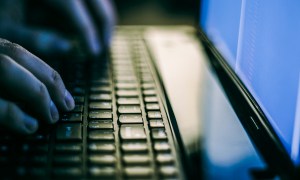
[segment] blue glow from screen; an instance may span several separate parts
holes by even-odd
[[[300,164],[300,76],[300,23],[299,19],[300,15],[300,1],[264,0],[265,1],[257,0],[202,0],[201,23],[202,28],[221,53],[232,67],[256,100],[268,118],[271,124],[294,162]]]

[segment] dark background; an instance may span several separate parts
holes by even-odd
[[[195,21],[197,6],[197,0],[138,0],[115,0],[115,3],[118,15],[118,24],[121,25],[194,25],[196,21]]]

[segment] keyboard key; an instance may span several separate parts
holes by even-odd
[[[115,143],[90,143],[89,142],[88,149],[90,152],[99,153],[113,153],[115,152],[116,148],[114,144]]]
[[[153,103],[158,102],[158,100],[156,96],[146,96],[144,99],[145,102],[148,103]]]
[[[171,150],[169,149],[171,149],[169,144],[167,143],[169,142],[155,142],[154,145],[154,150],[157,152],[167,152]]]
[[[55,155],[53,160],[54,164],[69,164],[74,166],[75,165],[80,165],[82,163],[82,159],[80,155],[69,155],[63,154],[65,155]]]
[[[153,83],[144,83],[143,82],[142,87],[144,90],[149,89],[154,89],[155,88],[155,84]]]
[[[137,88],[137,84],[135,83],[116,83],[115,85],[117,89],[129,90],[136,89]]]
[[[143,93],[145,96],[153,96],[157,94],[155,90],[149,89],[151,90],[144,90]]]
[[[57,128],[56,135],[56,139],[59,140],[74,140],[78,141],[82,140],[82,131],[81,124],[59,124]]]
[[[61,120],[64,122],[82,122],[82,115],[79,113],[66,113],[68,114],[63,114]]]
[[[134,76],[126,76],[122,75],[120,76],[115,76],[115,81],[121,83],[128,83],[126,82],[132,83],[133,81],[133,83],[137,81],[136,77]]]
[[[82,87],[77,86],[79,87],[74,87],[71,91],[73,95],[84,95],[85,93],[85,89]]]
[[[120,105],[136,105],[140,104],[139,98],[118,98],[117,103]]]
[[[90,176],[93,177],[102,178],[100,177],[105,178],[114,178],[116,174],[116,172],[115,168],[111,167],[90,167],[88,170]]]
[[[117,96],[122,97],[138,97],[138,93],[139,94],[137,90],[117,90],[116,92]]]
[[[148,148],[147,143],[141,142],[124,142],[123,144],[122,142],[121,149],[122,147],[122,151],[130,153],[135,152],[147,152],[148,150]]]
[[[141,115],[135,114],[123,114],[119,116],[119,122],[122,124],[132,124],[137,123],[135,124],[142,123],[143,123],[143,120]]]
[[[110,84],[110,80],[106,78],[97,78],[92,80],[89,82],[93,85],[109,85]]]
[[[121,105],[123,106],[119,106],[118,111],[119,113],[124,114],[137,114],[141,113],[141,111],[140,106],[127,106]]]
[[[53,170],[53,174],[54,176],[65,177],[70,177],[70,176],[79,178],[82,174],[82,172],[81,168],[73,167],[62,167],[60,168],[54,168]]]
[[[31,176],[38,177],[45,177],[47,174],[47,169],[42,167],[31,167],[27,170],[29,172],[27,173]]]
[[[150,120],[149,123],[150,128],[164,128],[164,124],[162,120]]]
[[[176,177],[178,173],[177,170],[174,166],[162,166],[159,168],[159,172],[162,177],[168,178],[172,177]]]
[[[90,119],[112,119],[113,115],[112,117],[112,112],[110,111],[90,111],[89,116]]]
[[[75,108],[70,112],[75,113],[82,113],[83,111],[83,105],[75,105]]]
[[[156,159],[156,161],[160,164],[172,164],[174,162],[174,158],[173,158],[172,154],[157,154]]]
[[[120,134],[121,139],[124,140],[146,140],[146,134],[143,125],[121,125]]]
[[[132,177],[136,178],[140,177],[145,178],[151,178],[153,173],[153,170],[149,167],[125,167],[124,169],[124,173],[126,177]]]
[[[147,113],[148,117],[148,118],[153,119],[158,119],[162,118],[162,116],[160,112],[161,111],[150,111]]]
[[[90,131],[88,135],[88,138],[91,140],[97,140],[108,141],[112,141],[114,140],[114,136],[113,131],[96,130],[95,130],[91,131]]]
[[[84,102],[84,97],[82,96],[73,96],[73,98],[75,102],[75,104],[83,104]]]
[[[111,94],[105,93],[101,93],[103,94],[91,94],[89,97],[90,100],[93,101],[111,101],[112,99],[112,98]]]
[[[106,92],[107,93],[111,92],[111,87],[109,86],[93,86],[90,88],[90,92],[93,93],[101,93]]]
[[[154,129],[151,131],[151,135],[153,139],[158,140],[166,140],[167,139],[167,135],[164,129]]]
[[[103,109],[107,110],[112,109],[112,103],[110,102],[91,102],[89,105],[89,109],[94,110]]]
[[[76,144],[72,143],[68,144],[64,143],[66,144],[56,144],[55,147],[55,151],[57,152],[68,153],[72,152],[73,153],[80,153],[82,151],[82,147],[81,144]]]
[[[123,155],[123,160],[124,164],[129,165],[143,165],[148,164],[150,163],[150,159],[149,155]]]
[[[160,110],[159,104],[157,103],[147,103],[146,106],[146,110],[149,110],[147,111],[152,110]]]
[[[112,155],[90,155],[88,158],[89,163],[97,165],[114,165],[116,162],[116,157]]]
[[[89,129],[99,129],[108,130],[112,130],[114,129],[112,121],[90,121],[88,125]]]

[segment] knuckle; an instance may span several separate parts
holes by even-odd
[[[12,64],[9,57],[7,55],[1,54],[0,55],[0,74],[1,78],[4,78],[8,72],[11,68]]]
[[[61,88],[63,83],[62,79],[60,75],[57,71],[53,70],[52,70],[50,82],[51,89],[59,89]]]
[[[48,96],[48,91],[46,86],[42,83],[40,83],[38,89],[38,97],[44,99]]]
[[[13,122],[20,121],[21,117],[22,119],[22,114],[18,107],[15,104],[11,103],[7,103],[5,107],[5,111],[4,109],[5,114],[4,116],[6,120],[6,121]]]

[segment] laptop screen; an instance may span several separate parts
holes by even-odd
[[[248,0],[202,0],[200,18],[200,25],[208,37],[213,43],[239,77],[260,106],[291,158],[295,164],[300,164],[300,77],[300,23],[299,19],[300,15],[300,1]]]

